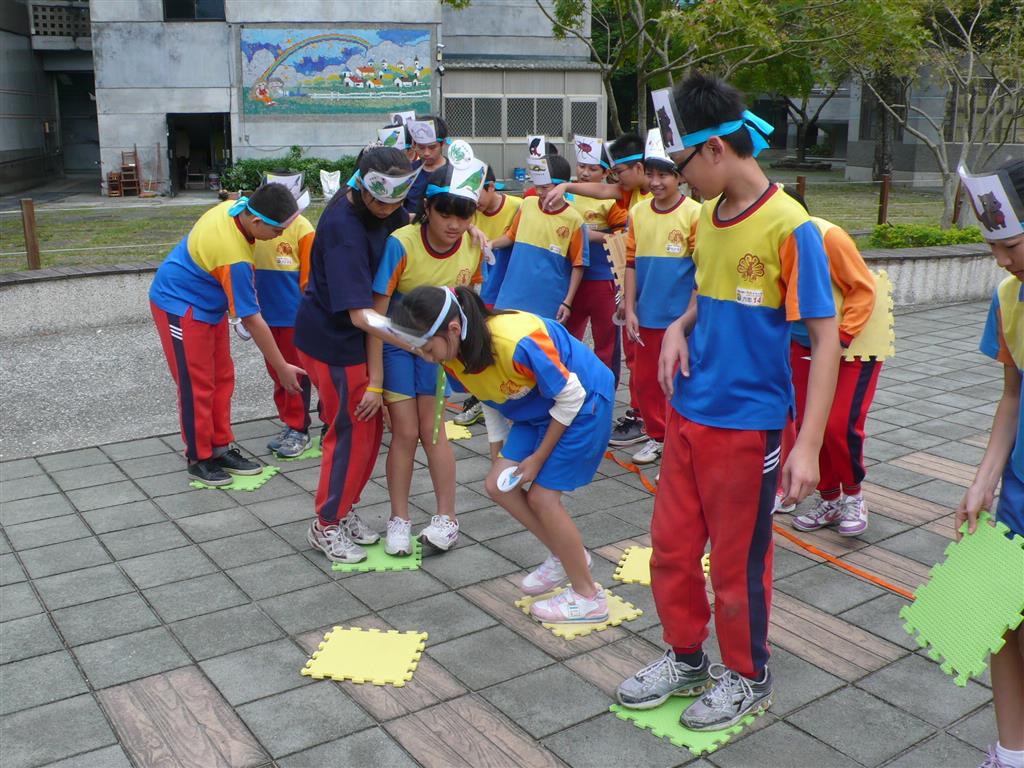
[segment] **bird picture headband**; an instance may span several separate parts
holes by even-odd
[[[450,146],[448,152],[448,159],[451,170],[451,175],[448,184],[441,186],[433,184],[427,184],[426,197],[430,198],[443,193],[465,198],[477,203],[484,184],[487,170],[486,164],[476,158],[472,148],[465,140],[456,140]]]
[[[961,181],[981,229],[983,237],[987,240],[1001,240],[1013,238],[1024,233],[1024,204],[1005,171],[997,171],[983,175],[971,175],[964,165],[959,165],[958,171]]]
[[[406,127],[402,125],[377,129],[378,140],[381,146],[404,150],[408,148],[405,139]]]
[[[574,143],[576,150],[576,159],[578,164],[583,165],[599,165],[604,168],[608,169],[608,164],[604,158],[604,141],[598,138],[581,136],[574,136]]]
[[[369,171],[364,178],[358,171],[353,178],[361,181],[364,189],[379,202],[390,204],[403,202],[408,194],[416,178],[420,172],[419,167],[409,173],[398,176],[389,176],[377,171]]]
[[[745,110],[740,119],[723,123],[716,126],[684,134],[681,138],[682,148],[688,148],[693,147],[702,143],[714,136],[726,136],[745,128],[750,135],[753,145],[753,157],[758,156],[761,151],[769,147],[766,137],[774,131],[773,126],[749,110]]]

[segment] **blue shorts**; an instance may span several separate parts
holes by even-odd
[[[1013,470],[1012,464],[1008,462],[1003,474],[1000,494],[996,512],[996,519],[1006,525],[1015,534],[1024,536],[1024,484]]]
[[[611,431],[613,405],[610,400],[596,394],[588,397],[570,426],[563,434],[537,476],[536,483],[547,489],[566,492],[574,490],[591,482],[604,456]],[[549,420],[532,422],[514,422],[500,455],[512,461],[521,461],[536,451],[545,437]]]
[[[429,363],[420,357],[395,346],[385,343],[383,353],[384,380],[383,385],[385,402],[392,403],[422,395],[434,396],[436,391],[436,380],[438,365]],[[446,395],[450,393],[450,387],[446,386]]]

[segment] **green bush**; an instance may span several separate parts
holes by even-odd
[[[877,225],[867,240],[870,247],[891,249],[962,244],[984,242],[978,227],[956,228],[944,230],[937,226],[910,224],[897,224],[893,225]]]
[[[239,160],[227,168],[221,175],[222,188],[233,191],[253,189],[259,184],[264,174],[271,171],[286,169],[296,172],[304,172],[306,185],[314,197],[322,195],[319,170],[340,171],[342,185],[355,170],[355,157],[349,156],[334,160],[312,157],[303,157],[301,147],[293,146],[287,156],[274,158],[252,159]]]

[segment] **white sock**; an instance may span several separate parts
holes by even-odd
[[[995,749],[997,758],[1009,768],[1024,768],[1024,750],[1011,750],[1007,749],[997,742]]]

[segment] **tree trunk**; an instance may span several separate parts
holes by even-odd
[[[611,138],[615,138],[619,136],[623,133],[618,107],[614,91],[612,73],[610,70],[604,73],[602,80],[606,96],[609,130]]]
[[[642,139],[646,137],[647,123],[646,78],[642,67],[638,65],[636,79],[636,99],[637,115],[636,132],[640,135]]]
[[[893,168],[893,153],[897,138],[897,121],[881,104],[876,104],[873,120],[873,134],[875,138],[875,149],[873,169],[873,180],[880,181],[883,175],[892,174]],[[898,103],[899,95],[899,80],[887,71],[876,75],[873,79],[872,84],[883,100],[890,104]]]
[[[955,205],[955,197],[957,188],[958,178],[957,173],[949,171],[943,171],[943,201],[944,205],[942,217],[940,221],[940,227],[945,230],[950,229],[952,225]]]
[[[796,158],[798,163],[803,163],[806,159],[806,123],[801,119],[796,125]]]

